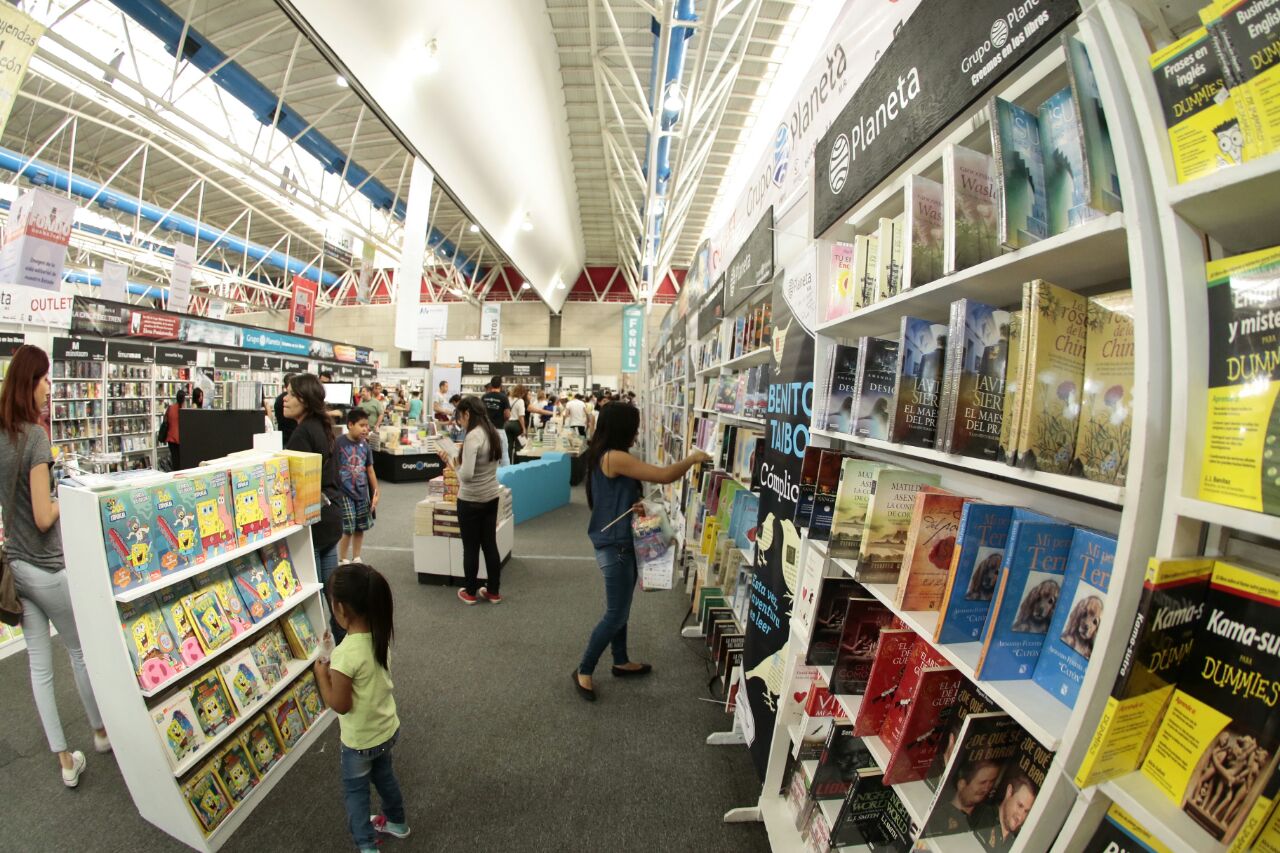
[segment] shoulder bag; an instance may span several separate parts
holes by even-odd
[[[20,624],[23,611],[22,604],[17,594],[13,574],[5,545],[0,541],[0,622],[7,625],[15,626]],[[16,499],[17,484],[29,436],[27,431],[24,427],[16,456],[17,470],[8,490],[5,506],[13,506]]]

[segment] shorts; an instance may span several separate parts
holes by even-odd
[[[342,511],[342,535],[348,535],[358,532],[363,532],[372,528],[373,524],[370,511],[370,506],[368,500],[360,500],[343,493],[340,499],[340,503]]]

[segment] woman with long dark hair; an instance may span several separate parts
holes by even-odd
[[[573,673],[574,687],[586,701],[595,701],[592,676],[596,665],[606,646],[612,646],[612,674],[617,677],[644,675],[652,670],[650,664],[630,662],[627,648],[627,627],[634,589],[637,583],[637,566],[629,520],[629,513],[641,510],[642,483],[668,484],[679,480],[692,466],[712,459],[707,453],[697,449],[681,461],[662,467],[654,466],[632,456],[630,452],[639,432],[640,415],[635,406],[617,402],[601,408],[594,433],[586,451],[586,494],[591,513],[588,532],[605,585],[606,611],[592,632],[581,661]]]
[[[286,387],[283,402],[284,415],[297,423],[285,449],[321,454],[322,458],[322,506],[320,519],[312,525],[311,533],[316,565],[320,581],[328,587],[330,575],[338,565],[338,543],[342,536],[341,491],[335,452],[335,436],[325,400],[323,385],[315,375],[297,374],[291,378]],[[346,632],[331,616],[330,622],[335,642],[340,642]]]
[[[509,460],[511,464],[515,464],[517,454],[520,448],[519,439],[526,431],[526,422],[529,403],[529,390],[524,384],[517,384],[513,390],[510,400],[510,418],[504,425],[510,456]]]
[[[498,515],[499,487],[496,474],[502,454],[501,440],[483,402],[475,396],[466,396],[460,400],[455,411],[455,419],[466,433],[459,459],[441,454],[443,461],[456,471],[458,479],[457,511],[463,551],[464,587],[458,590],[458,598],[468,605],[475,605],[478,596],[494,604],[502,601],[500,590],[501,562],[496,535]],[[488,579],[484,587],[479,585],[479,558],[482,551],[484,555]]]
[[[3,510],[5,547],[23,611],[22,623],[35,702],[51,751],[58,755],[64,785],[75,788],[87,763],[82,752],[68,749],[58,711],[53,682],[53,648],[48,625],[54,624],[71,660],[73,679],[94,734],[95,751],[103,754],[111,749],[85,666],[68,587],[59,525],[60,507],[52,495],[52,455],[49,437],[38,422],[50,396],[49,359],[44,351],[28,344],[16,350],[0,390],[0,506]]]

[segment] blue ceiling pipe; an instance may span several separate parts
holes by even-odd
[[[64,280],[71,283],[91,285],[97,287],[101,287],[101,276],[95,272],[89,274],[73,271],[67,271],[64,275]],[[127,286],[129,293],[148,298],[162,299],[165,293],[164,289],[158,287],[128,282]]]
[[[397,198],[390,188],[371,176],[369,171],[354,161],[348,163],[346,154],[324,135],[308,127],[308,122],[274,94],[238,63],[228,60],[226,55],[196,29],[187,29],[183,41],[184,19],[159,0],[110,0],[123,12],[158,38],[170,54],[181,57],[210,76],[212,80],[246,106],[262,124],[269,126],[276,121],[279,131],[317,159],[328,172],[345,176],[346,183],[358,189],[377,209],[389,212],[402,222],[405,217],[406,203]],[[428,229],[427,245],[452,262],[467,279],[483,277],[484,272],[439,230],[433,226]]]

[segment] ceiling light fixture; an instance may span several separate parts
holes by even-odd
[[[529,231],[533,230],[533,224],[529,214],[527,212],[521,225],[521,229],[525,231]]]
[[[684,104],[683,95],[678,81],[673,80],[668,86],[666,90],[663,105],[665,111],[679,113],[683,108]]]
[[[341,88],[348,88],[349,84],[346,78],[342,75],[338,75],[335,80],[336,85]]]
[[[527,281],[523,281],[520,287],[520,291],[531,289],[531,284]]]
[[[430,74],[436,73],[439,69],[440,64],[438,56],[438,41],[433,37],[423,48],[423,55],[421,59],[421,69],[423,73]]]
[[[475,223],[471,223],[469,227],[470,233],[479,233],[480,227]]]

